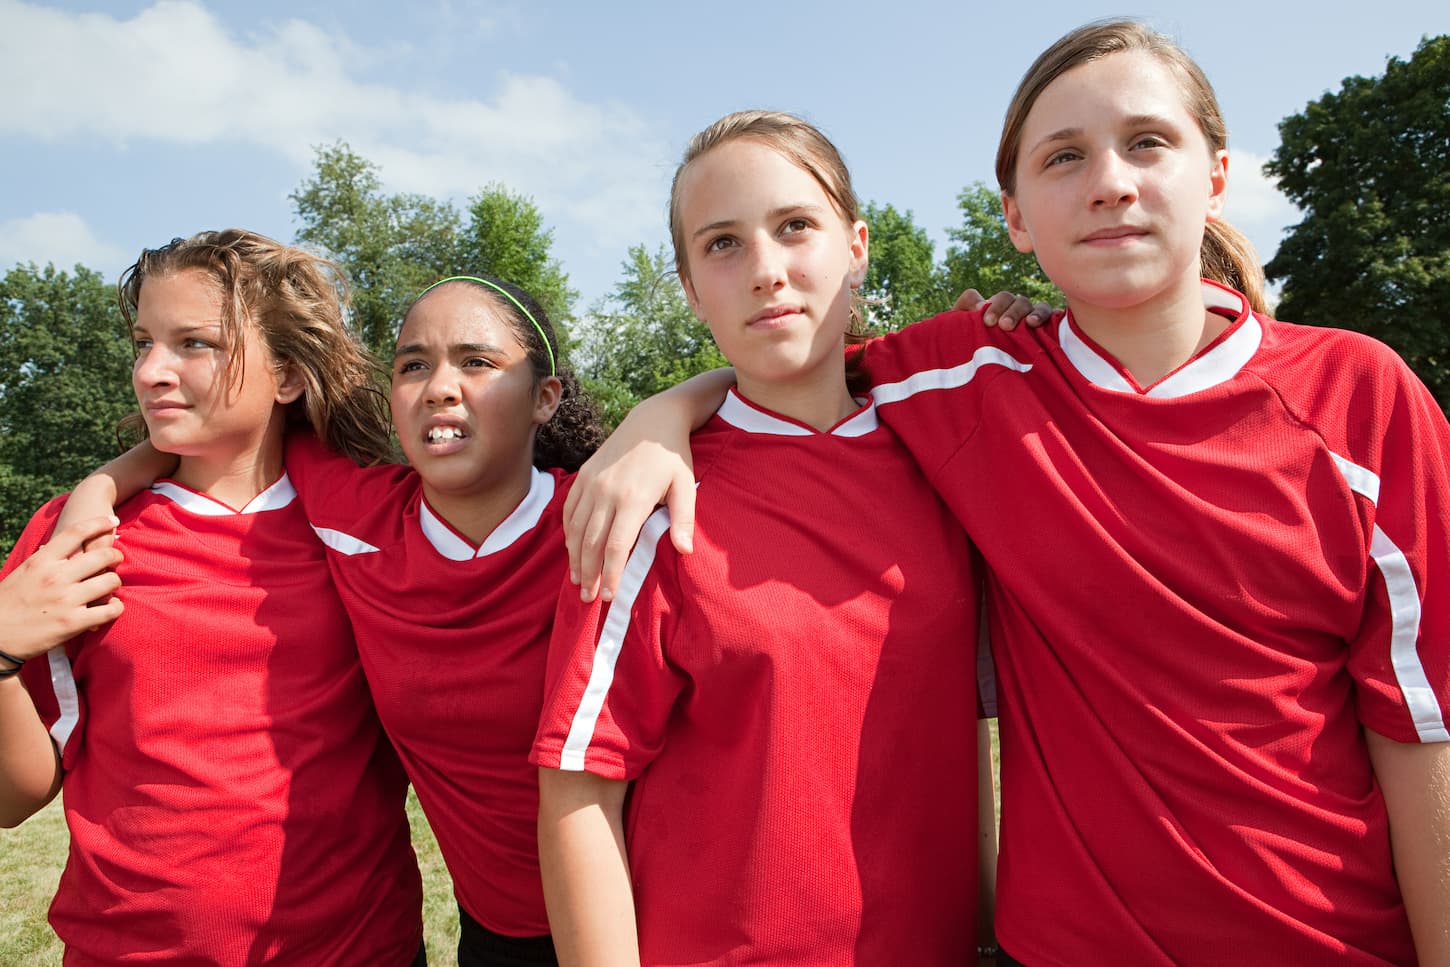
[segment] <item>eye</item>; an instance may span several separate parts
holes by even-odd
[[[781,234],[798,234],[807,231],[813,227],[812,222],[808,219],[801,217],[791,219],[784,223],[781,229]]]
[[[149,337],[138,336],[134,336],[133,341],[135,348],[139,351],[149,350],[153,344],[153,340]]]
[[[401,361],[398,365],[396,371],[399,375],[420,371],[425,367],[422,360],[412,359]]]
[[[197,350],[205,350],[215,348],[210,342],[196,337],[188,337],[183,342],[183,348]]]
[[[708,253],[723,251],[736,245],[736,241],[732,236],[724,235],[712,239],[708,241],[704,249]]]
[[[492,369],[497,368],[493,362],[485,357],[476,356],[472,356],[464,359],[461,364],[463,368],[471,368]]]
[[[1146,148],[1166,147],[1167,143],[1164,139],[1157,135],[1142,135],[1133,141],[1132,148],[1135,150]]]
[[[1073,161],[1082,159],[1082,155],[1075,149],[1063,149],[1050,154],[1045,160],[1044,167],[1052,167]]]

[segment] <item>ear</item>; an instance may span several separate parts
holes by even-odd
[[[848,276],[851,289],[859,289],[864,282],[869,263],[869,231],[865,221],[857,220],[850,228],[850,238],[849,243],[851,260]]]
[[[686,271],[682,268],[676,272],[685,294],[687,301],[695,315],[701,322],[705,322],[694,288]]]
[[[542,425],[548,422],[557,410],[562,400],[562,384],[560,379],[555,376],[541,378],[536,388],[536,397],[533,416],[533,422],[538,425]]]
[[[1029,253],[1033,251],[1033,245],[1020,209],[1014,198],[1004,190],[1001,194],[1001,203],[1010,238],[1017,250],[1023,253]]]
[[[298,368],[294,362],[288,360],[281,368],[278,374],[277,387],[275,398],[276,402],[284,405],[289,404],[300,398],[305,390],[305,383]]]
[[[1219,150],[1211,157],[1209,203],[1207,213],[1207,221],[1216,221],[1222,218],[1226,203],[1228,156],[1227,150]]]

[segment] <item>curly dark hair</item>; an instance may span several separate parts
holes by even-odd
[[[532,463],[540,469],[560,468],[573,473],[601,445],[606,435],[596,405],[583,389],[571,369],[561,364],[561,350],[556,332],[545,311],[529,293],[514,284],[488,276],[456,276],[428,288],[409,306],[409,310],[430,293],[445,286],[468,285],[498,311],[526,351],[536,384],[553,374],[561,383],[560,402],[551,419],[536,431]]]

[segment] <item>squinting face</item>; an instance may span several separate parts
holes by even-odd
[[[1018,249],[1035,253],[1046,275],[1066,294],[1069,305],[1119,309],[1141,307],[1198,290],[1200,248],[1206,222],[1221,215],[1226,187],[1227,152],[1212,152],[1193,117],[1188,113],[1180,82],[1169,67],[1147,52],[1120,52],[1067,71],[1047,86],[1031,109],[1022,130],[1015,194],[1003,198],[1010,233]]]
[[[424,491],[434,509],[448,517],[450,501],[485,495],[498,485],[511,485],[526,475],[531,463],[534,428],[548,421],[559,401],[559,381],[553,377],[536,382],[526,350],[490,296],[470,283],[453,283],[430,292],[409,311],[400,332],[392,372],[391,407],[394,424],[406,457],[422,478]]]
[[[137,354],[133,366],[133,385],[152,443],[161,451],[180,455],[184,466],[198,460],[217,467],[251,461],[262,448],[282,405],[300,396],[300,388],[285,388],[261,334],[246,320],[242,367],[235,381],[228,385],[228,354],[222,343],[220,287],[212,276],[199,268],[148,277],[140,288],[133,333]]]
[[[866,269],[867,235],[864,223],[847,224],[814,177],[775,150],[744,138],[719,146],[692,161],[681,177],[679,215],[686,247],[683,283],[692,308],[710,329],[724,356],[734,365],[742,390],[799,381],[840,363],[852,289],[861,283]]]

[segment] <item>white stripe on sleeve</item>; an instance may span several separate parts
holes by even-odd
[[[50,650],[47,654],[51,675],[52,686],[59,708],[59,717],[50,729],[50,733],[59,751],[63,754],[67,743],[78,721],[79,715],[78,694],[69,659],[63,645]]]
[[[632,610],[655,558],[659,540],[668,531],[669,521],[668,511],[660,507],[647,521],[624,570],[618,590],[607,611],[595,652],[588,683],[574,716],[560,756],[559,769],[569,771],[582,771],[589,746],[606,696],[613,681],[615,666],[631,621]]]
[[[987,365],[999,365],[1018,372],[1027,373],[1032,369],[1032,364],[1021,362],[1006,352],[995,347],[982,347],[975,352],[971,360],[955,367],[921,371],[901,381],[874,386],[871,390],[872,397],[878,405],[897,402],[926,391],[952,389],[965,385],[973,379],[980,368]]]
[[[1376,523],[1373,533],[1370,554],[1384,581],[1390,609],[1391,625],[1390,656],[1397,682],[1421,742],[1450,741],[1450,737],[1436,697],[1417,651],[1421,613],[1419,593],[1412,570],[1405,555]],[[1381,481],[1375,473],[1336,454],[1331,454],[1351,489],[1377,505]]]

